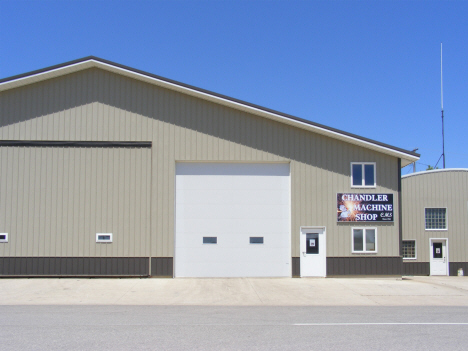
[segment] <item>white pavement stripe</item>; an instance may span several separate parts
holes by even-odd
[[[367,322],[362,323],[296,323],[292,325],[299,326],[348,326],[371,325],[468,325],[468,323],[450,322],[446,323],[442,322],[427,323],[423,322],[385,322],[381,323]]]

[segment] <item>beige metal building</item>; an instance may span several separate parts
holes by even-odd
[[[403,234],[402,251],[404,259],[403,272],[408,275],[457,275],[460,268],[467,275],[468,268],[468,169],[441,169],[410,174],[402,177],[402,192]]]
[[[401,244],[402,236],[400,168],[418,160],[418,154],[288,115],[94,57],[86,58],[0,80],[0,275],[17,276],[47,275],[124,276],[322,276],[368,274],[402,274]]]

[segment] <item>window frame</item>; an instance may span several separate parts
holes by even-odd
[[[0,233],[0,235],[5,235],[5,239],[0,239],[0,243],[8,243],[9,236],[8,233]]]
[[[350,166],[351,174],[350,180],[351,188],[376,188],[377,185],[376,180],[376,162],[351,162]],[[365,185],[365,165],[373,165],[374,173],[374,184],[372,185]],[[353,182],[354,179],[353,174],[353,166],[356,165],[361,165],[362,173],[361,185],[354,185]]]
[[[416,260],[417,258],[417,243],[416,239],[404,239],[406,240],[402,240],[402,244],[403,246],[403,242],[408,241],[413,241],[414,243],[414,249],[415,257],[404,257],[403,255],[403,260]]]
[[[96,243],[112,243],[113,241],[113,233],[96,233]],[[99,236],[105,236],[110,236],[110,240],[107,240],[99,239]]]
[[[351,237],[352,253],[355,254],[374,254],[378,253],[378,232],[377,227],[352,227],[351,230]],[[375,232],[375,250],[369,252],[366,248],[366,241],[365,243],[366,235],[366,231],[369,230],[374,230]],[[363,250],[361,251],[356,251],[354,248],[354,230],[363,230]]]
[[[448,229],[448,214],[447,207],[425,207],[424,210],[424,223],[425,231],[447,231]],[[437,228],[427,228],[426,217],[426,210],[428,210],[429,209],[444,209],[445,211],[445,228],[441,229]]]

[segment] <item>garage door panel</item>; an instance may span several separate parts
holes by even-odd
[[[289,164],[206,164],[182,163],[176,165],[176,203],[175,268],[176,276],[224,277],[243,276],[290,276],[290,195]],[[218,244],[203,244],[203,236],[217,236]],[[264,244],[250,244],[250,236],[264,237]]]
[[[255,231],[251,232],[250,230],[241,234],[237,231],[192,232],[188,230],[185,234],[178,231],[177,244],[177,248],[201,248],[201,246],[206,245],[210,246],[212,244],[203,244],[203,237],[216,237],[218,247],[230,248],[235,247],[247,248],[250,244],[250,237],[263,237],[264,239],[265,246],[275,246],[282,247],[285,245],[285,241],[282,236],[284,235],[285,231]]]
[[[224,189],[212,189],[210,183],[210,189],[194,189],[181,187],[180,189],[184,189],[183,199],[180,192],[176,199],[179,203],[212,203],[217,204],[223,201],[228,201],[231,203],[256,205],[260,204],[264,205],[264,203],[289,205],[289,190],[278,191],[278,189],[254,189],[250,190],[240,189],[232,190],[235,188]],[[247,203],[246,199],[250,199]]]
[[[289,225],[286,224],[288,217],[284,215],[284,218],[268,218],[268,221],[262,221],[259,219],[252,221],[242,220],[242,218],[236,218],[226,219],[220,224],[214,221],[210,221],[206,219],[195,219],[181,223],[178,222],[176,227],[177,235],[190,233],[207,236],[209,234],[220,234],[224,233],[229,234],[243,233],[245,235],[263,234],[266,233],[275,234],[289,232]]]
[[[290,272],[289,255],[284,253],[284,248],[273,248],[269,247],[264,250],[240,248],[232,249],[229,255],[217,256],[216,249],[210,249],[202,250],[199,258],[192,259],[188,262],[180,261],[190,257],[192,249],[178,249],[176,254],[181,256],[181,260],[177,260],[175,269],[180,271],[178,264],[191,264],[190,274],[185,274],[182,272],[176,276],[183,277],[239,277],[239,272],[249,272],[246,276],[263,277],[290,276]],[[271,260],[271,256],[275,256],[275,260]],[[220,261],[225,262],[220,265]]]
[[[224,220],[235,219],[241,219],[254,222],[258,220],[264,221],[266,219],[274,220],[279,215],[284,218],[283,214],[288,208],[289,206],[269,204],[244,204],[230,203],[229,209],[228,213],[225,206],[220,206],[220,203],[211,203],[207,204],[203,202],[196,204],[185,205],[184,214],[184,221],[189,222],[189,224],[193,220],[201,219],[205,218],[218,221],[221,226]]]
[[[289,176],[289,164],[283,163],[284,164],[272,163],[217,163],[219,162],[205,163],[188,162],[186,163],[177,163],[177,174],[181,176],[190,175],[199,175],[204,177],[217,176],[229,177],[240,176],[250,176],[248,175],[259,176],[277,177]],[[186,182],[193,181],[193,179],[185,178],[181,181]]]

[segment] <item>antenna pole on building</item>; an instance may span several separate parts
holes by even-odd
[[[444,119],[443,100],[443,80],[442,61],[442,42],[441,44],[441,106],[442,126],[442,132],[443,150],[442,154],[443,160],[443,167],[445,170],[445,156],[444,137]]]
[[[417,172],[416,171],[416,162],[417,161],[413,162],[413,173]],[[417,148],[416,148],[411,151],[414,152],[415,152],[419,149]]]

